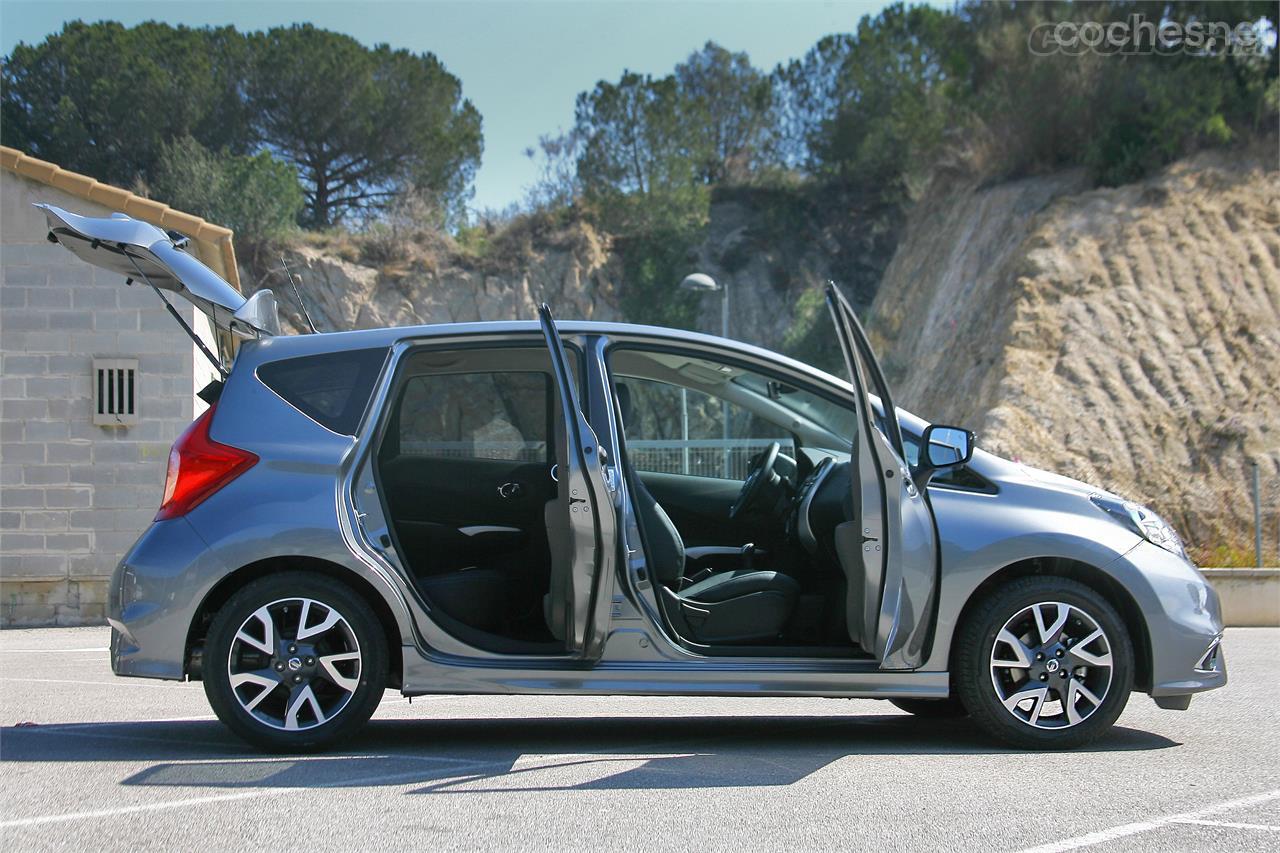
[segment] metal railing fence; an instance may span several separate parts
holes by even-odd
[[[631,463],[637,470],[664,473],[676,473],[739,480],[745,479],[751,458],[765,449],[775,439],[786,448],[793,446],[790,437],[773,438],[689,440],[634,440],[626,443]],[[402,440],[401,454],[428,456],[438,458],[464,458],[534,462],[547,461],[548,453],[545,442],[493,441],[426,441]]]
[[[631,464],[636,470],[665,473],[676,473],[726,479],[742,480],[746,478],[751,457],[761,452],[775,440],[784,445],[784,450],[792,446],[791,437],[773,438],[690,440],[631,440],[626,443]]]

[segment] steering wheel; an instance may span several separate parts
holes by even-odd
[[[772,486],[776,486],[780,479],[774,469],[781,447],[780,443],[775,441],[758,457],[747,477],[737,498],[730,509],[729,518],[734,521],[757,510],[767,508],[768,497],[773,491]]]

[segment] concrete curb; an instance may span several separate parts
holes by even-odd
[[[1202,568],[1202,572],[1221,597],[1225,625],[1231,627],[1280,627],[1280,568]]]

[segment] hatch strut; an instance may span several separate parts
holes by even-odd
[[[230,375],[221,362],[211,351],[164,295],[158,287],[151,282],[133,256],[127,251],[121,252],[128,258],[141,279],[152,289],[161,300],[170,314],[192,340],[219,373],[224,380]]]

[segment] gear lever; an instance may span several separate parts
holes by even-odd
[[[742,566],[743,570],[750,571],[754,569],[754,561],[756,554],[756,546],[752,543],[747,543],[742,546],[741,550]]]

